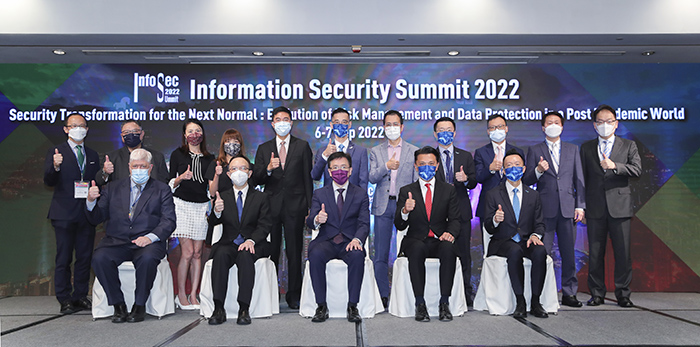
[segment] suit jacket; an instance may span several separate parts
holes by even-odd
[[[369,234],[369,199],[366,190],[353,184],[348,185],[341,216],[338,212],[333,185],[321,187],[314,192],[310,213],[306,220],[307,226],[311,229],[315,228],[314,220],[321,209],[321,205],[325,203],[325,210],[328,215],[327,222],[320,226],[318,236],[311,242],[329,240],[336,236],[339,232],[349,239],[358,238],[364,245]]]
[[[616,136],[609,158],[616,164],[616,170],[603,170],[598,155],[598,138],[585,142],[581,147],[581,160],[586,188],[586,199],[587,203],[586,218],[603,218],[605,214],[603,201],[605,201],[611,216],[615,218],[628,218],[633,216],[633,207],[629,182],[629,177],[639,177],[642,170],[641,161],[636,142]]]
[[[109,182],[116,181],[130,176],[129,165],[130,152],[127,146],[123,146],[123,147],[107,154],[114,167],[114,172],[108,176],[106,182],[103,176],[103,169],[104,160],[101,162],[100,169],[94,177],[97,185],[101,186]],[[167,184],[169,180],[169,173],[165,163],[164,154],[149,148],[143,147],[141,148],[148,150],[152,155],[152,160],[153,168],[150,176]]]
[[[439,237],[445,232],[448,232],[456,238],[460,232],[460,221],[459,202],[454,187],[446,182],[436,181],[432,192],[433,196],[431,215],[430,221],[428,220],[425,203],[423,199],[420,185],[423,181],[419,180],[401,188],[398,198],[394,224],[397,230],[403,230],[409,227],[405,237],[417,239],[422,241],[428,237],[429,230]],[[416,202],[414,210],[409,213],[408,220],[404,221],[401,214],[401,211],[405,205],[409,191]]]
[[[505,181],[505,177],[502,177],[498,172],[491,174],[489,167],[495,156],[495,151],[494,153],[492,142],[489,143],[475,151],[475,155],[476,181],[482,184],[481,193],[477,207],[476,215],[483,221],[485,216],[484,208],[485,202],[483,198],[484,194]],[[524,152],[521,149],[511,145],[507,140],[505,150],[506,154],[510,149],[515,149],[525,158]],[[524,164],[526,165],[527,161]]]
[[[63,142],[55,147],[50,149],[46,155],[44,169],[44,181],[46,185],[54,188],[54,191],[48,214],[48,218],[52,220],[73,220],[84,215],[83,211],[86,199],[78,199],[74,198],[74,181],[81,181],[81,171],[75,154],[67,142]],[[86,155],[85,159],[84,174],[83,179],[89,183],[99,169],[99,157],[97,152],[84,145],[83,148]],[[55,153],[55,149],[59,149],[59,153],[63,155],[63,161],[60,167],[60,171],[55,170],[53,164],[53,156]]]
[[[533,233],[541,235],[544,235],[545,227],[541,200],[538,192],[522,184],[522,199],[519,220],[516,222],[515,214],[504,182],[493,189],[487,192],[485,198],[485,218],[483,222],[488,233],[492,234],[487,255],[493,255],[503,242],[512,238],[516,233],[520,234],[521,240],[527,240]],[[499,223],[498,227],[494,227],[493,218],[497,210],[499,203],[504,211],[504,221]]]
[[[350,183],[361,187],[366,190],[368,185],[368,178],[369,174],[368,167],[368,162],[367,149],[361,146],[355,144],[351,141],[350,141],[346,152],[352,157],[352,163],[353,171],[349,179]],[[327,161],[323,159],[323,153],[326,147],[325,145],[317,150],[314,160],[314,165],[311,174],[313,180],[320,180],[322,176],[324,180],[324,186],[332,185],[332,179],[329,174],[327,169]]]
[[[267,176],[267,167],[270,161],[271,153],[275,153],[275,158],[279,157],[275,138],[260,145],[257,150],[252,178],[254,185],[265,185],[264,191],[270,199],[271,210],[278,215],[282,208],[294,213],[303,212],[305,216],[310,204],[313,188],[313,182],[311,178],[312,160],[312,152],[307,141],[289,135],[289,147],[287,153],[285,170],[280,167],[272,171],[271,175]]]
[[[369,182],[376,184],[371,211],[373,215],[378,216],[382,215],[386,210],[389,200],[389,192],[391,184],[390,178],[391,178],[390,170],[387,170],[386,163],[389,159],[388,152],[388,140],[370,149],[370,161]],[[403,140],[402,141],[401,155],[399,159],[400,165],[396,177],[396,185],[397,193],[400,188],[413,182],[418,179],[418,175],[414,167],[414,154],[419,148]]]
[[[223,224],[223,232],[221,238],[217,244],[231,244],[237,238],[239,234],[245,239],[252,239],[256,245],[265,242],[268,235],[272,227],[273,222],[268,195],[256,190],[250,184],[248,190],[245,200],[241,217],[241,221],[238,220],[238,212],[233,188],[224,191],[219,194],[224,203],[224,209],[219,217],[212,211],[209,217],[209,223],[211,226],[219,224]],[[209,228],[206,238],[206,243],[211,245],[213,228]]]
[[[477,184],[474,161],[470,152],[465,150],[454,147],[453,172],[453,178],[456,173],[459,172],[461,167],[464,167],[464,171],[467,176],[467,182],[459,182],[455,179],[453,179],[453,183],[459,202],[459,208],[462,222],[466,222],[472,219],[472,212],[471,203],[469,197],[469,190],[475,188]],[[441,161],[436,174],[436,179],[439,181],[445,182],[445,163]],[[441,148],[437,147],[436,149],[441,153]]]
[[[542,201],[545,218],[553,218],[557,216],[557,211],[561,209],[562,216],[566,218],[573,218],[575,208],[585,209],[585,187],[581,162],[578,146],[560,141],[560,160],[558,170],[554,168],[553,161],[548,145],[544,142],[534,145],[529,148],[526,161],[531,164],[525,172],[522,180],[527,186],[537,184],[537,189]],[[541,157],[549,163],[550,168],[537,179],[535,168]]]
[[[105,246],[130,245],[132,240],[150,233],[154,234],[164,243],[175,229],[176,218],[173,199],[170,187],[166,184],[157,180],[150,178],[144,187],[136,205],[135,205],[132,219],[129,219],[130,199],[131,189],[130,178],[125,178],[102,187],[97,205],[90,212],[85,207],[81,208],[86,211],[89,222],[94,225],[105,222],[106,236],[101,240],[99,247]]]

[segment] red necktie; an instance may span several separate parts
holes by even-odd
[[[428,219],[429,222],[431,217],[432,203],[432,194],[429,182],[424,185],[427,187],[426,197],[425,200],[426,212]],[[428,237],[433,238],[435,238],[435,235],[432,230],[429,230]]]

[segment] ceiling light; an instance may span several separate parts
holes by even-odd
[[[259,51],[255,51],[251,53],[255,56],[263,56],[264,54],[263,52]]]
[[[53,53],[57,55],[64,55],[67,53],[63,50],[59,49],[55,49],[54,51],[53,49]]]
[[[642,52],[642,55],[646,56],[650,56],[655,54],[655,51],[653,51],[649,50],[651,51],[646,51]]]
[[[460,54],[460,52],[455,50],[451,51],[450,50],[447,54],[450,56],[456,56]]]

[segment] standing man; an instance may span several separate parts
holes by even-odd
[[[365,251],[363,245],[369,234],[369,199],[366,190],[349,182],[348,178],[352,175],[352,158],[349,154],[341,152],[335,152],[328,157],[328,175],[332,178],[333,182],[314,192],[311,209],[306,221],[307,225],[310,229],[319,229],[318,235],[309,245],[309,269],[316,300],[318,306],[312,320],[314,322],[322,322],[329,318],[326,296],[327,283],[326,278],[326,263],[333,259],[341,259],[348,265],[348,295],[347,320],[351,322],[360,322],[361,318],[357,306],[359,300],[364,272]]]
[[[209,321],[209,325],[217,325],[226,321],[226,312],[224,308],[229,278],[229,270],[234,265],[238,265],[238,281],[239,287],[237,300],[239,305],[237,324],[246,325],[251,323],[249,311],[255,277],[255,260],[267,256],[269,245],[266,239],[272,225],[272,217],[269,204],[269,197],[265,194],[249,187],[248,180],[252,173],[251,164],[246,156],[237,156],[229,163],[227,175],[232,182],[234,189],[227,189],[219,194],[217,190],[213,213],[208,217],[211,225],[223,224],[223,232],[221,238],[212,248],[210,257],[213,261],[212,266],[212,286],[215,309]],[[209,228],[206,241],[210,245],[212,240],[213,228]]]
[[[445,182],[436,180],[435,176],[440,160],[440,153],[434,148],[427,145],[414,153],[415,169],[419,174],[420,179],[400,189],[395,220],[397,230],[409,229],[401,244],[401,250],[409,260],[409,273],[415,297],[415,320],[425,322],[430,321],[424,297],[425,283],[425,258],[439,258],[440,262],[439,276],[440,282],[439,317],[440,321],[452,321],[452,315],[449,308],[449,298],[451,294],[456,266],[456,252],[453,244],[460,231],[460,218],[459,203],[453,186]]]
[[[545,141],[530,147],[527,156],[527,163],[538,163],[535,169],[526,171],[522,181],[526,186],[537,184],[537,190],[541,198],[545,224],[545,232],[542,240],[547,251],[551,255],[555,232],[557,236],[559,252],[562,260],[561,267],[562,304],[571,307],[581,307],[582,303],[576,298],[578,285],[574,247],[576,239],[576,223],[583,220],[585,205],[585,193],[582,169],[578,147],[574,144],[562,142],[560,136],[563,130],[564,118],[560,113],[551,110],[542,119],[542,130],[546,136]]]
[[[633,307],[630,297],[629,286],[632,276],[630,229],[631,218],[634,214],[629,179],[631,177],[639,177],[642,171],[641,162],[636,143],[631,140],[616,137],[615,132],[618,126],[614,109],[607,105],[600,105],[593,113],[594,127],[599,137],[584,143],[581,148],[581,159],[586,190],[587,210],[586,214],[590,256],[588,284],[592,296],[587,305],[596,306],[603,304],[606,291],[604,258],[608,235],[612,242],[615,261],[614,277],[616,298],[620,307]]]
[[[414,167],[414,153],[419,148],[402,140],[401,135],[404,128],[402,115],[397,110],[389,110],[384,115],[383,123],[388,140],[370,149],[370,164],[369,181],[376,185],[371,209],[371,213],[375,216],[374,223],[374,256],[373,261],[376,280],[379,288],[381,299],[385,309],[387,308],[390,290],[389,286],[388,263],[394,226],[394,220],[396,209],[396,201],[399,189],[418,179],[417,173]]]
[[[349,131],[352,126],[348,111],[342,108],[337,108],[332,112],[331,119],[332,134],[327,146],[322,147],[317,150],[314,160],[314,165],[311,173],[312,179],[319,180],[323,177],[325,187],[331,185],[333,181],[327,170],[327,160],[332,153],[339,152],[343,152],[349,154],[355,163],[355,169],[349,179],[350,183],[367,190],[369,172],[368,169],[367,149],[354,143],[349,138]]]
[[[153,164],[152,177],[165,183],[169,182],[169,173],[166,166],[163,154],[149,148],[143,147],[142,143],[145,133],[140,123],[136,120],[127,120],[121,124],[121,138],[124,145],[122,148],[111,152],[106,155],[101,169],[94,178],[99,187],[109,182],[116,181],[122,178],[129,177],[129,156],[132,151],[139,148],[143,148],[147,150],[152,154]]]
[[[271,124],[276,134],[275,138],[260,145],[257,150],[253,174],[253,182],[257,185],[265,185],[264,192],[269,196],[273,218],[273,225],[271,231],[271,258],[279,268],[280,252],[283,226],[288,266],[288,289],[286,295],[287,305],[292,309],[298,309],[301,292],[302,278],[302,263],[304,219],[308,214],[312,196],[313,184],[311,177],[312,161],[312,153],[308,142],[290,135],[292,126],[291,111],[283,105],[272,110],[273,120]]]
[[[446,182],[453,185],[459,201],[460,219],[460,232],[455,241],[456,250],[461,262],[466,299],[469,307],[473,305],[473,294],[471,284],[471,225],[472,213],[469,190],[475,188],[477,183],[476,178],[474,161],[470,152],[455,147],[453,143],[455,137],[456,125],[453,119],[443,116],[434,123],[434,135],[438,143],[437,149],[440,153],[441,159],[436,176],[437,181]]]
[[[73,113],[66,118],[63,130],[68,136],[68,140],[49,150],[46,156],[44,168],[44,181],[47,186],[55,188],[48,215],[54,228],[57,248],[55,263],[55,273],[54,277],[56,297],[60,304],[60,313],[69,314],[79,310],[91,308],[91,303],[87,298],[89,288],[90,264],[94,245],[95,229],[88,221],[83,210],[89,187],[89,179],[94,178],[99,168],[99,157],[95,151],[85,146],[84,140],[88,131],[87,120],[78,113]],[[73,251],[76,257],[74,267],[73,284],[71,284],[71,267]]]

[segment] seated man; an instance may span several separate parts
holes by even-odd
[[[426,322],[430,321],[424,297],[425,281],[425,258],[440,258],[440,285],[439,320],[444,321],[452,321],[452,315],[449,308],[449,298],[451,294],[456,267],[456,253],[453,243],[460,231],[460,220],[459,202],[453,185],[434,179],[440,161],[440,154],[434,147],[426,146],[414,152],[414,166],[419,175],[419,180],[401,188],[399,194],[394,224],[398,230],[409,229],[401,244],[401,251],[409,260],[409,273],[415,297],[415,320]]]
[[[238,265],[238,281],[239,287],[237,300],[239,305],[237,324],[246,325],[251,323],[249,311],[255,276],[255,260],[269,255],[269,246],[266,238],[272,226],[272,218],[267,195],[254,189],[247,183],[252,173],[250,160],[243,156],[239,156],[232,159],[228,166],[228,173],[234,188],[221,193],[217,192],[213,212],[208,219],[211,225],[223,224],[223,232],[220,240],[212,247],[210,257],[213,261],[212,266],[212,286],[215,309],[209,321],[209,325],[217,325],[226,321],[226,312],[224,307],[229,277],[229,269],[234,265]],[[207,244],[211,243],[213,228],[210,228],[206,240]]]
[[[504,157],[503,165],[504,175],[507,180],[486,193],[485,218],[485,229],[492,235],[488,248],[487,256],[496,255],[507,258],[509,276],[513,290],[516,296],[516,308],[513,315],[516,319],[527,317],[524,294],[524,277],[523,256],[527,257],[532,261],[531,276],[532,295],[531,302],[531,314],[540,318],[547,318],[548,314],[541,305],[539,299],[543,289],[546,271],[546,260],[547,252],[541,239],[545,231],[545,227],[539,193],[520,183],[525,169],[524,160],[521,154],[515,150],[509,150]]]
[[[315,191],[313,195],[311,209],[306,221],[308,228],[320,230],[317,236],[309,245],[308,252],[310,275],[318,307],[312,319],[313,322],[323,322],[329,317],[326,299],[326,263],[333,259],[342,259],[348,266],[348,296],[347,319],[351,322],[360,322],[361,318],[357,309],[364,272],[365,251],[362,245],[369,233],[369,200],[366,190],[347,181],[352,172],[352,159],[349,154],[342,152],[335,152],[329,156],[327,163],[330,176],[333,181],[332,185],[327,185]]]
[[[86,204],[88,221],[94,225],[105,222],[106,236],[101,240],[94,253],[92,261],[92,267],[96,276],[104,288],[109,304],[115,307],[112,322],[117,323],[143,321],[145,316],[145,306],[156,275],[158,265],[166,254],[166,241],[175,228],[175,215],[172,195],[169,185],[149,177],[153,167],[151,153],[143,149],[137,149],[131,152],[129,162],[130,177],[111,183],[100,190],[93,179],[88,195]],[[118,267],[123,261],[133,261],[136,272],[135,302],[128,316],[119,278]]]

